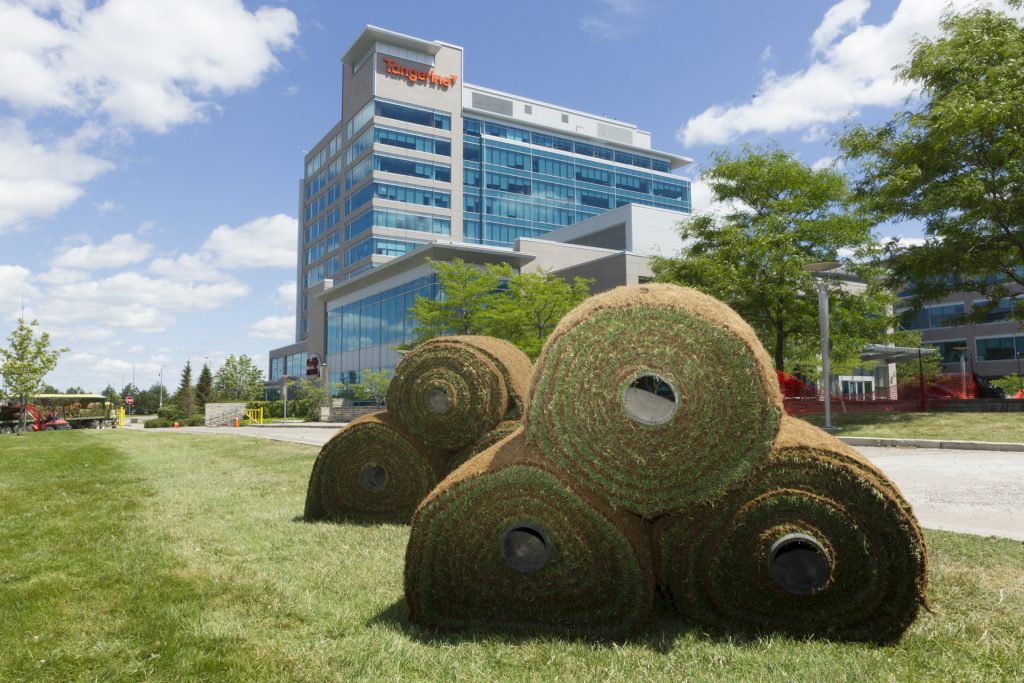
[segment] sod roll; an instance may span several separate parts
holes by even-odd
[[[796,419],[787,417],[770,459],[752,474],[748,483],[720,499],[659,520],[654,526],[660,581],[685,619],[723,632],[778,632],[798,636],[888,643],[899,638],[915,618],[926,597],[926,551],[922,533],[910,509],[894,485],[853,450],[827,434]]]
[[[392,415],[382,412],[358,418],[338,432],[323,448],[312,469],[304,513],[308,519],[324,519],[407,523],[417,506],[443,476],[447,469],[445,457],[435,450],[425,447],[404,429]]]
[[[614,505],[650,518],[717,495],[741,480],[766,456],[776,435],[782,411],[782,400],[772,363],[750,326],[725,304],[694,290],[663,284],[621,287],[590,298],[563,318],[545,344],[535,370],[526,424],[528,437],[560,467]]]
[[[423,343],[405,355],[397,367],[386,396],[388,408],[412,434],[429,446],[449,451],[458,451],[474,444],[503,420],[520,418],[524,409],[532,370],[530,359],[515,346],[505,341],[485,336],[454,336],[436,338]]]
[[[599,638],[618,638],[634,632],[645,622],[652,605],[654,585],[648,534],[640,517],[612,509],[607,504],[566,480],[537,450],[526,443],[520,430],[476,456],[446,478],[423,502],[414,516],[406,557],[405,591],[412,621],[431,628],[479,632],[550,633]]]
[[[474,456],[482,452],[516,431],[522,429],[522,423],[517,420],[506,420],[499,423],[495,428],[488,432],[476,442],[458,452],[449,459],[448,464],[449,470],[455,470]]]

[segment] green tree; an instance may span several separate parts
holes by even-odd
[[[593,283],[592,279],[576,278],[570,283],[546,271],[515,274],[509,278],[505,289],[491,297],[488,307],[482,316],[484,333],[511,341],[533,359],[538,356],[545,341],[562,317],[589,296],[589,288]]]
[[[121,405],[122,401],[122,398],[120,394],[113,386],[108,384],[100,393],[117,406]]]
[[[995,301],[1012,293],[1010,283],[1024,286],[1024,139],[1024,21],[984,7],[963,14],[945,14],[938,38],[917,40],[909,61],[898,69],[898,77],[917,86],[919,97],[907,101],[919,105],[896,114],[890,122],[878,128],[852,126],[839,142],[845,158],[858,163],[863,174],[856,186],[858,200],[881,219],[923,221],[925,238],[921,245],[889,245],[892,284],[902,287],[909,283],[914,307],[959,290],[979,291]],[[981,320],[992,307],[976,306],[968,317]],[[1024,321],[1024,300],[1018,298],[1012,316]],[[1021,9],[1022,0],[1007,0],[1010,6]]]
[[[196,406],[197,410],[201,412],[213,396],[213,376],[207,364],[204,364],[197,381],[195,395]]]
[[[393,372],[388,370],[373,371],[365,368],[361,374],[361,382],[350,386],[354,397],[358,400],[373,400],[379,407],[383,406],[387,392],[393,376]]]
[[[88,393],[85,389],[80,386],[73,386],[67,388],[64,393],[67,394],[84,394]]]
[[[290,382],[289,386],[293,391],[296,399],[299,416],[312,421],[319,421],[321,407],[326,406],[330,397],[331,385],[318,379],[301,379],[303,380]],[[344,384],[338,383],[332,387],[339,390],[344,390]]]
[[[493,295],[513,274],[512,268],[507,264],[494,265],[489,263],[484,269],[455,258],[452,262],[430,261],[437,274],[442,295],[439,299],[433,300],[420,296],[416,297],[409,313],[415,323],[415,333],[418,339],[423,340],[442,335],[462,335],[487,334],[485,316]]]
[[[729,207],[720,214],[711,212],[695,216],[681,225],[681,234],[688,247],[676,258],[655,258],[651,264],[658,280],[694,287],[726,302],[751,324],[774,359],[776,369],[785,369],[787,361],[812,357],[819,342],[817,280],[804,267],[812,263],[836,261],[868,282],[867,292],[855,293],[844,291],[837,279],[828,279],[833,357],[837,362],[854,357],[866,341],[881,341],[892,320],[885,313],[893,298],[881,285],[880,268],[865,263],[877,248],[868,219],[850,209],[850,191],[844,176],[831,168],[812,169],[776,147],[757,149],[745,145],[737,155],[724,150],[712,155],[714,163],[703,175],[716,200]]]
[[[502,338],[515,344],[531,357],[536,357],[548,336],[562,317],[589,295],[591,280],[579,278],[569,283],[545,271],[516,274],[508,263],[488,264],[484,269],[457,259],[452,262],[431,262],[437,272],[441,297],[436,301],[417,295],[409,314],[415,322],[415,332],[418,342],[440,335],[479,334]]]
[[[185,416],[192,416],[195,412],[195,397],[194,388],[192,384],[192,372],[190,360],[187,360],[186,364],[183,369],[179,385],[173,400]]]
[[[37,338],[34,328],[38,327],[39,322],[35,320],[27,324],[23,318],[19,318],[17,327],[8,335],[8,348],[0,348],[0,375],[3,379],[4,390],[7,395],[25,403],[33,395],[39,393],[44,384],[43,378],[56,367],[61,354],[67,352],[67,348],[50,348],[50,335],[46,332],[41,332]],[[22,411],[22,429],[25,425],[25,411]]]
[[[263,371],[253,363],[252,359],[243,353],[237,357],[233,355],[228,356],[215,374],[213,380],[213,389],[217,400],[226,401],[247,401],[260,399],[263,395],[264,379]]]

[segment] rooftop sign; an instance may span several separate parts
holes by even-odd
[[[403,77],[411,84],[423,83],[428,85],[437,86],[446,89],[455,84],[458,78],[457,74],[452,74],[445,76],[440,75],[432,69],[428,71],[424,71],[400,64],[390,57],[383,57],[387,74]]]

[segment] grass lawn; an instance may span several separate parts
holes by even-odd
[[[795,679],[812,681],[919,680],[1024,680],[1024,543],[929,531],[931,612],[923,614],[900,643],[890,647],[790,640],[781,636],[742,641],[707,637],[681,623],[664,604],[641,636],[617,645],[555,638],[512,638],[480,634],[460,637],[424,632],[407,624],[402,596],[402,566],[408,530],[401,526],[309,524],[299,520],[315,448],[237,437],[119,430],[59,432],[0,437],[0,681],[251,680],[429,680],[642,681]]]
[[[840,436],[869,436],[873,437],[1002,442],[1024,442],[1024,413],[1019,412],[997,413],[970,413],[948,412],[910,413],[842,413],[838,405],[833,405],[833,425],[841,427]],[[820,427],[824,422],[824,415],[799,416]]]

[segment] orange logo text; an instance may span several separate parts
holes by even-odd
[[[410,83],[422,83],[447,88],[455,84],[457,80],[458,76],[454,74],[443,76],[437,73],[432,69],[425,71],[420,70],[399,64],[394,60],[388,57],[384,57],[384,61],[386,69],[386,73],[403,77],[407,79]]]

